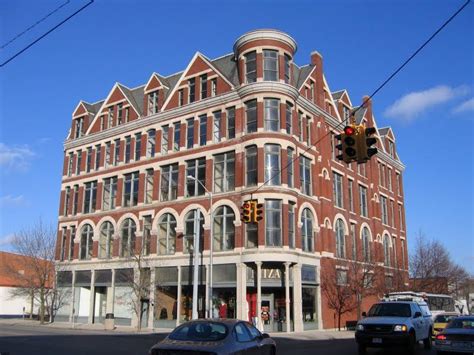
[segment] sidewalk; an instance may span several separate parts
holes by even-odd
[[[0,319],[0,325],[14,326],[37,327],[43,327],[46,329],[61,329],[73,331],[75,330],[84,331],[91,331],[104,334],[136,334],[169,333],[171,329],[166,329],[156,328],[152,329],[146,328],[142,329],[138,332],[135,328],[128,326],[116,326],[114,330],[105,330],[103,324],[91,324],[75,323],[74,326],[68,322],[58,322],[50,323],[46,322],[42,326],[39,321],[26,319],[25,320],[16,318],[18,319]]]
[[[128,326],[118,326],[113,330],[105,330],[103,324],[88,324],[76,323],[73,329],[71,323],[62,322],[46,323],[42,325],[37,321],[26,319],[0,319],[0,324],[15,327],[15,326],[40,327],[55,329],[62,329],[72,331],[78,330],[81,331],[90,331],[105,334],[146,334],[169,333],[171,329],[155,328],[151,329],[145,328],[138,332],[135,328]],[[354,338],[354,332],[344,330],[340,331],[332,330],[312,330],[310,331],[292,333],[280,332],[274,332],[268,333],[275,338],[287,338],[303,340],[324,340],[345,339]]]

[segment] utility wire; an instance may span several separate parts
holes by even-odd
[[[94,0],[90,0],[89,2],[71,15],[52,28],[21,50],[4,62],[0,64],[0,68],[4,66],[31,47],[42,39],[62,25],[94,2]]]
[[[355,117],[355,113],[359,111],[369,101],[392,79],[435,37],[438,34],[471,2],[471,0],[467,0],[458,10],[435,31],[420,47],[379,86],[371,95],[364,100],[362,104],[353,111],[351,115]],[[295,157],[274,175],[269,178],[251,194],[255,193],[261,188],[274,178],[279,175],[291,165],[299,158]],[[310,149],[323,140],[328,136],[332,134],[331,130],[305,149],[303,150],[303,154],[309,151]],[[336,129],[347,123],[348,118],[342,121],[333,129]]]
[[[37,21],[32,25],[27,28],[23,31],[7,42],[0,47],[0,49],[3,49],[13,42],[26,33],[32,29],[37,25],[42,22],[47,18],[54,14],[55,13],[70,2],[70,0],[67,0],[67,1],[51,12],[39,20]]]

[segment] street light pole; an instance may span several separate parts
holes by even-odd
[[[186,179],[193,180],[203,187],[206,192],[209,196],[210,208],[209,206],[210,224],[210,259],[209,280],[208,285],[209,289],[207,297],[206,304],[208,312],[208,317],[212,319],[212,304],[213,282],[213,196],[212,192],[207,189],[204,184],[194,177],[195,176],[188,175]],[[197,319],[197,296],[198,292],[197,290],[198,278],[197,267],[195,267],[194,272],[193,299],[193,319]],[[197,266],[199,261],[198,252],[195,247],[195,265]],[[197,237],[199,242],[199,235],[195,233]]]

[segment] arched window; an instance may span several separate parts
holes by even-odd
[[[363,260],[366,262],[370,262],[371,257],[370,252],[370,243],[369,245],[370,235],[369,230],[367,227],[363,227],[362,232],[362,252]]]
[[[166,212],[160,219],[158,223],[159,230],[158,233],[158,254],[164,255],[167,254],[175,254],[176,236],[176,220],[172,214]]]
[[[336,237],[336,256],[340,258],[345,258],[345,228],[344,223],[342,219],[338,219],[336,222],[336,227],[335,231]]]
[[[226,206],[222,206],[217,208],[214,215],[213,234],[214,235],[213,242],[213,246],[214,250],[218,251],[229,250],[233,250],[235,246],[235,237],[234,239],[235,231],[234,222],[235,216],[233,211],[230,207]]]
[[[301,233],[302,243],[302,247],[303,251],[314,251],[313,228],[313,215],[311,211],[307,208],[305,208],[302,213],[301,222],[302,222]]]
[[[390,242],[388,234],[387,236],[386,234],[383,238],[384,257],[384,265],[387,266],[391,266],[390,253]]]
[[[112,223],[107,221],[103,223],[100,230],[99,245],[99,258],[109,258],[111,257],[112,247],[112,240],[114,232],[114,229]]]
[[[194,250],[194,240],[196,235],[199,235],[200,244],[202,247],[203,239],[203,227],[204,219],[202,214],[199,210],[195,209],[187,213],[185,219],[185,229],[184,244],[183,248],[185,253],[189,253]]]
[[[81,260],[90,259],[92,256],[93,244],[93,229],[91,225],[90,224],[86,224],[82,229],[81,233],[80,246],[80,258]]]
[[[120,256],[124,257],[125,256],[130,256],[134,254],[135,250],[135,240],[136,224],[131,218],[127,218],[122,224],[121,229],[121,245]]]

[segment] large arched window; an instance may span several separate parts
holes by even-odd
[[[363,227],[362,232],[362,253],[363,261],[368,262],[370,262],[371,257],[370,250],[370,243],[369,245],[370,237],[370,233],[368,228],[367,227]]]
[[[311,211],[306,207],[302,212],[301,221],[302,225],[301,229],[302,247],[303,251],[314,251],[313,227],[313,215]]]
[[[384,258],[384,265],[387,266],[391,266],[390,253],[390,242],[389,237],[388,235],[384,235],[383,240]]]
[[[235,231],[234,222],[235,216],[233,211],[230,207],[226,206],[222,206],[217,208],[214,215],[213,234],[214,235],[213,242],[213,246],[214,250],[218,251],[229,250],[233,250],[235,246]]]
[[[80,248],[80,258],[81,260],[90,259],[92,256],[93,244],[93,229],[91,225],[89,224],[85,224],[81,231]]]
[[[111,257],[112,247],[112,240],[114,232],[114,229],[112,223],[107,221],[103,223],[100,230],[99,245],[99,258],[109,258]]]
[[[159,230],[158,233],[158,254],[164,255],[167,254],[175,254],[176,236],[176,220],[172,214],[166,212],[160,219],[158,223]]]
[[[135,237],[136,228],[136,224],[130,217],[124,220],[121,226],[121,241],[120,256],[124,257],[125,256],[132,256],[135,252],[135,243],[136,235]]]
[[[194,250],[194,240],[196,235],[200,235],[199,236],[201,246],[203,242],[203,227],[204,219],[202,214],[199,210],[195,209],[187,213],[185,219],[185,229],[184,244],[183,248],[185,253],[189,253]]]
[[[345,230],[344,223],[342,219],[338,219],[336,222],[335,230],[336,244],[336,256],[340,258],[345,258]]]

